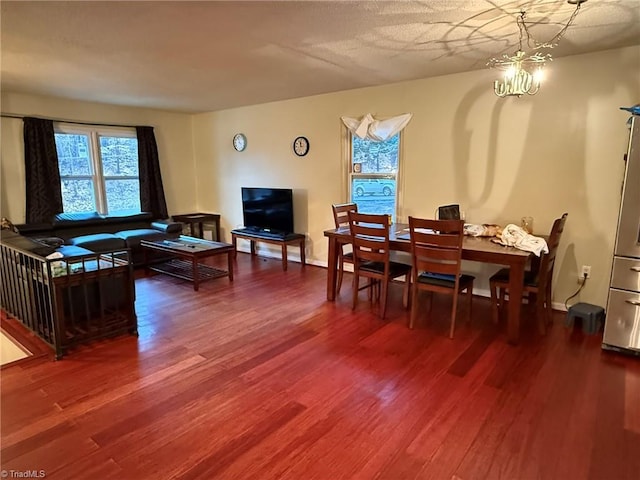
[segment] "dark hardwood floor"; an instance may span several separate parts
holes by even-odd
[[[223,278],[202,284],[198,293],[190,284],[161,275],[136,279],[140,338],[124,336],[79,348],[57,363],[43,356],[1,370],[1,469],[43,471],[48,479],[347,479],[638,479],[640,470],[640,360],[600,350],[601,336],[584,336],[579,328],[569,331],[563,325],[564,315],[558,311],[548,336],[540,337],[526,307],[521,345],[508,346],[504,327],[491,324],[488,298],[474,297],[473,321],[467,325],[463,307],[454,340],[447,338],[449,296],[435,297],[431,319],[410,330],[406,326],[409,314],[401,306],[401,285],[392,285],[386,321],[379,320],[363,292],[357,310],[352,313],[350,279],[347,275],[337,302],[325,302],[326,270],[292,263],[284,273],[279,259],[254,259],[239,253],[234,283]]]

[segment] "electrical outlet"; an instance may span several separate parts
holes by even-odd
[[[580,278],[590,278],[591,270],[591,266],[589,265],[583,265],[581,270],[581,274]]]

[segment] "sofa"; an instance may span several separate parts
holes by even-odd
[[[132,215],[118,216],[102,215],[96,212],[89,213],[64,213],[56,215],[50,222],[34,224],[24,224],[15,226],[20,235],[27,237],[68,257],[96,253],[110,252],[127,249],[130,251],[130,258],[134,266],[144,265],[145,261],[144,251],[140,246],[141,240],[160,240],[177,238],[182,233],[183,223],[155,219],[151,213],[141,213]]]

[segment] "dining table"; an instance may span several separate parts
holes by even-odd
[[[509,279],[509,297],[515,301],[508,301],[507,339],[510,344],[517,344],[519,339],[520,325],[521,301],[524,286],[525,266],[533,253],[509,246],[505,246],[492,241],[492,237],[477,237],[464,235],[462,246],[462,260],[509,266],[510,270]],[[337,284],[338,254],[341,245],[351,243],[351,235],[348,227],[342,227],[323,231],[328,240],[328,254],[327,301],[335,301]],[[410,252],[411,248],[408,224],[400,223],[395,223],[390,226],[389,238],[391,251]]]

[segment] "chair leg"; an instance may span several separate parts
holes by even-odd
[[[457,310],[458,298],[458,292],[454,290],[454,294],[452,296],[453,300],[451,317],[450,328],[449,338],[453,339],[454,335],[455,323]]]
[[[417,316],[418,306],[418,298],[419,291],[415,284],[411,294],[411,308],[410,312],[409,329],[413,329],[415,324],[415,320]]]
[[[385,279],[380,281],[382,284],[382,288],[380,304],[381,318],[384,319],[386,314],[386,310],[388,285],[388,281],[389,280]]]
[[[547,325],[551,325],[553,321],[552,295],[552,287],[550,279],[546,285],[545,297],[545,301],[547,308],[548,315],[547,318]]]
[[[353,286],[354,286],[352,294],[352,310],[355,310],[358,299],[359,287],[358,289],[359,283],[359,276],[356,271],[354,271]]]
[[[499,323],[498,304],[498,288],[496,282],[490,282],[491,309],[493,323],[495,324]]]
[[[537,295],[536,304],[536,316],[538,325],[538,329],[541,335],[546,335],[546,323],[547,311],[546,311],[544,295],[540,294],[541,295]]]
[[[472,307],[473,283],[472,283],[468,286],[467,291],[467,319],[468,323],[471,323],[472,313]]]
[[[339,261],[339,265],[337,283],[337,287],[336,294],[339,294],[340,292],[343,279],[344,267],[344,265],[341,259]]]
[[[499,314],[504,310],[506,301],[507,289],[507,288],[503,286],[504,287],[499,287],[499,293],[498,312]],[[509,295],[509,297],[509,302],[511,299]]]
[[[411,287],[411,277],[412,276],[408,275],[406,277],[403,294],[403,306],[405,309],[409,308],[410,289]]]

